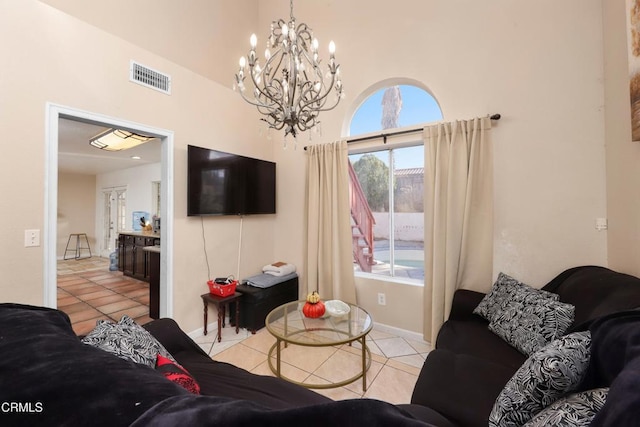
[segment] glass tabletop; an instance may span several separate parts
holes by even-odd
[[[305,301],[295,301],[277,307],[267,315],[265,323],[269,332],[277,338],[289,343],[310,346],[320,346],[335,345],[354,341],[368,334],[373,326],[373,319],[365,309],[353,304],[348,304],[350,308],[349,313],[339,316],[331,316],[326,313],[323,317],[314,319],[305,317],[302,312]]]

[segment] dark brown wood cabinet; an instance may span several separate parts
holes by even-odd
[[[160,294],[159,290],[160,286],[160,251],[155,248],[148,248],[144,250],[148,254],[149,258],[148,268],[149,270],[149,282],[150,286],[149,289],[150,293],[149,308],[149,316],[153,319],[159,319],[159,310]]]
[[[147,246],[155,246],[160,245],[160,238],[156,235],[147,235],[141,232],[134,232],[130,233],[120,233],[118,241],[119,245],[118,249],[119,257],[119,269],[125,275],[149,282],[150,274],[150,264],[149,253],[142,249]]]

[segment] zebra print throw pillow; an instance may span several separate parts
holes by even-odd
[[[125,314],[117,324],[106,320],[101,320],[97,321],[96,327],[87,335],[82,340],[83,343],[99,348],[107,352],[115,355],[123,359],[146,365],[150,367],[154,368],[156,364],[156,359],[158,354],[168,358],[174,362],[175,360],[164,347],[145,329]]]
[[[481,316],[490,322],[503,311],[503,307],[507,306],[512,303],[520,302],[527,303],[541,299],[558,301],[559,295],[546,291],[533,288],[521,282],[506,274],[501,272],[498,276],[490,291],[481,301],[478,306],[474,309],[473,313]]]
[[[588,427],[597,413],[605,404],[609,388],[599,388],[572,394],[559,400],[544,409],[533,417],[524,427],[545,427],[549,426],[560,427]]]
[[[575,389],[582,381],[590,359],[590,353],[591,335],[589,331],[570,334],[557,339],[530,356],[507,383],[496,400],[489,418],[489,427],[514,427],[523,425],[534,417],[540,411]]]
[[[501,312],[495,316],[489,325],[489,329],[524,354],[529,356],[550,342],[562,336],[574,321],[575,308],[573,305],[547,299],[528,300],[512,301],[507,305],[503,306]]]

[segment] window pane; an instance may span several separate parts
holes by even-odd
[[[356,271],[364,271],[382,275],[408,278],[424,282],[424,204],[423,197],[424,175],[424,148],[422,144],[412,147],[396,148],[349,156],[356,172],[357,180],[361,186],[372,216],[375,220],[375,225],[370,225],[373,237],[367,239],[367,227],[361,213],[363,209],[357,205],[356,185],[351,186],[352,193],[351,204],[354,250],[354,264]],[[353,115],[350,125],[350,136],[384,131],[442,120],[442,113],[437,102],[430,93],[416,86],[398,85],[382,88],[367,98]]]
[[[355,112],[350,124],[350,136],[379,131],[385,129],[398,128],[442,120],[443,116],[438,104],[431,94],[416,86],[400,85],[381,89],[374,93],[365,100]]]
[[[424,280],[424,206],[423,199],[424,193],[423,189],[424,183],[424,145],[410,147],[392,150],[395,168],[394,173],[394,209],[393,216],[394,252],[394,276],[401,277],[406,277],[419,280]]]
[[[380,151],[379,152],[353,155],[349,156],[358,182],[355,188],[351,190],[352,196],[351,216],[352,222],[354,246],[354,258],[356,271],[376,272],[380,258],[385,256],[385,250],[388,258],[389,246],[389,235],[390,231],[389,224],[389,151]],[[361,194],[367,202],[362,204],[359,199]]]

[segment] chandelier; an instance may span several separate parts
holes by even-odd
[[[296,138],[297,133],[305,131],[319,124],[318,116],[319,112],[334,109],[344,95],[342,84],[339,74],[339,66],[335,62],[335,45],[332,40],[329,45],[330,58],[324,72],[318,54],[318,40],[314,38],[312,30],[304,23],[297,24],[293,15],[293,0],[290,1],[290,21],[281,20],[273,21],[262,65],[256,54],[257,38],[253,33],[250,38],[251,48],[247,57],[240,57],[239,70],[235,77],[234,90],[237,86],[243,99],[256,107],[269,127],[278,130],[285,129],[285,137],[289,134]],[[333,90],[336,96],[329,96]],[[249,81],[245,83],[248,75]]]

